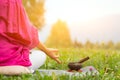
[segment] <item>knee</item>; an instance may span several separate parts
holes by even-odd
[[[43,51],[37,50],[33,50],[35,51],[32,51],[31,57],[35,60],[39,59],[37,60],[40,61],[38,60],[43,61],[45,62],[47,57],[45,53]]]
[[[45,53],[42,51],[35,51],[38,52],[39,58],[41,57],[44,61],[46,61],[46,57],[47,57]]]
[[[30,54],[30,58],[32,65],[30,68],[34,70],[38,69],[40,67],[45,63],[46,59],[47,58],[45,53],[41,51],[37,50],[36,50],[32,51],[32,53]]]

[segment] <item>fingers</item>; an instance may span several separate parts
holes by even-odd
[[[61,61],[57,58],[55,58],[56,62],[60,64],[61,64]]]
[[[56,55],[53,59],[58,63],[60,64],[61,62],[59,59],[59,55]]]
[[[55,57],[58,58],[60,57],[59,53],[55,53]]]
[[[59,59],[60,56],[59,53],[56,53],[55,58],[56,62],[60,64],[61,64],[61,61]],[[57,50],[56,50],[57,52],[59,51]]]
[[[58,53],[58,49],[53,49],[53,52]]]
[[[62,62],[58,59],[59,57],[58,49],[48,48],[51,52],[52,54],[51,58],[53,58],[56,62],[60,64]]]
[[[57,63],[61,64],[61,61],[59,59],[59,54],[58,54],[54,57],[56,58],[54,58]]]

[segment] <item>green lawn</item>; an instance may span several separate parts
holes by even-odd
[[[78,76],[78,77],[73,76],[71,77],[67,75],[56,76],[55,74],[51,76],[46,76],[48,75],[42,76],[38,73],[40,72],[35,71],[37,72],[34,74],[30,74],[18,76],[6,76],[0,75],[0,80],[120,80],[120,51],[118,50],[111,50],[95,49],[87,49],[71,48],[68,48],[64,49],[59,49],[60,55],[61,56],[60,59],[62,62],[62,64],[58,64],[54,61],[49,58],[47,60],[45,64],[40,68],[45,69],[51,69],[64,70],[68,70],[67,64],[71,61],[79,61],[80,59],[85,57],[88,56],[91,58],[82,65],[87,66],[93,66],[98,70],[100,74],[96,76],[90,76],[82,77]]]

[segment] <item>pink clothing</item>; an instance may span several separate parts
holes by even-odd
[[[35,47],[35,45],[36,47],[39,41],[38,38],[38,33],[36,28],[34,27],[33,26],[30,22],[26,14],[22,4],[22,0],[0,0],[0,66],[9,65],[17,65],[30,66],[31,64],[29,58],[29,50]]]
[[[0,66],[4,66],[15,65],[30,66],[31,64],[30,60],[29,59],[29,49],[26,47],[22,45],[15,42],[14,43],[10,43],[12,42],[10,41],[6,38],[4,36],[0,35]]]

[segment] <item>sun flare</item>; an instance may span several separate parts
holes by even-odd
[[[114,0],[114,2],[111,0],[99,0],[101,1],[97,0],[58,0],[60,1],[56,0],[47,0],[46,3],[46,13],[45,18],[46,16],[46,21],[49,25],[49,23],[53,23],[59,19],[66,21],[68,23],[77,23],[86,21],[91,20],[95,18],[98,18],[102,16],[111,14],[116,13],[114,14],[119,13],[120,13],[120,10],[117,9],[120,7],[119,2],[120,4],[120,2],[119,0],[117,4]]]

